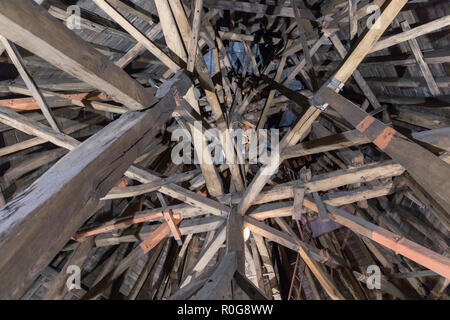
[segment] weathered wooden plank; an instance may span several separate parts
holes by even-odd
[[[181,68],[173,61],[160,49],[152,42],[148,39],[146,35],[141,32],[136,28],[119,12],[113,7],[104,0],[94,0],[94,2],[114,20],[136,39],[140,43],[171,70],[174,72],[178,71]]]
[[[313,260],[321,263],[325,263],[330,266],[333,267],[339,266],[344,264],[344,260],[333,253],[321,251],[320,249],[294,238],[290,235],[267,225],[263,222],[257,220],[250,216],[244,218],[244,228],[248,227],[252,233],[265,237],[267,240],[275,242],[297,252],[301,246],[302,250],[310,256]]]
[[[43,144],[47,142],[46,140],[38,137],[32,138],[6,147],[0,148],[0,156],[4,156],[10,154],[23,150],[39,145]],[[63,129],[63,132],[68,135],[89,127],[97,123],[104,121],[104,117],[99,116],[87,120],[87,121],[81,123],[77,123],[67,127]]]
[[[450,25],[450,15],[448,15],[443,17],[421,25],[395,35],[388,37],[383,38],[376,43],[371,49],[370,52],[375,52],[389,47],[408,40],[427,34],[446,27]]]
[[[249,296],[251,300],[269,300],[260,288],[256,287],[247,277],[237,270],[234,276],[234,277],[238,286]]]
[[[430,69],[425,62],[419,45],[416,38],[408,40],[408,43],[413,53],[421,71],[424,77],[428,87],[432,95],[440,95],[441,93],[434,79]],[[402,30],[407,31],[411,30],[409,23],[406,20],[401,23]]]
[[[227,252],[234,252],[236,255],[236,267],[238,271],[245,272],[244,238],[243,231],[243,218],[241,214],[240,216],[234,207],[228,216],[226,232],[226,240]]]
[[[143,184],[135,186],[125,187],[116,187],[111,190],[102,200],[125,198],[137,196],[143,194],[152,192],[157,190],[161,187],[170,183],[180,183],[192,179],[202,171],[197,169],[188,172],[177,174],[167,178],[161,178],[154,181],[150,183]]]
[[[450,152],[450,127],[446,127],[448,128],[444,128],[432,130],[417,132],[412,133],[412,137],[416,140],[427,143],[432,145]]]
[[[380,121],[374,118],[340,95],[330,89],[324,89],[320,95],[321,99],[329,104],[348,121],[364,134],[395,161],[399,162],[414,178],[417,182],[423,186],[437,202],[441,204],[446,211],[450,214],[450,165],[440,159],[427,150],[411,141],[393,129],[387,126]]]
[[[145,226],[138,231],[134,230],[126,230],[123,234],[119,236],[111,234],[101,234],[95,238],[97,247],[114,245],[125,242],[134,242],[142,240],[154,231],[160,225],[156,224],[157,225],[149,225]],[[181,235],[196,234],[215,230],[221,227],[224,222],[224,218],[213,216],[203,218],[185,220],[180,223],[179,227]]]
[[[362,219],[354,216],[343,210],[329,205],[327,205],[330,219],[346,226],[355,232],[375,241],[392,250],[397,254],[401,254],[410,259],[418,263],[448,279],[450,279],[450,259],[396,234]],[[317,211],[317,208],[310,202],[308,207],[312,210]]]
[[[54,130],[59,132],[61,131],[60,127],[55,118],[51,110],[45,101],[41,93],[33,80],[31,76],[26,69],[22,58],[20,54],[15,45],[2,36],[0,36],[0,41],[5,48],[10,58],[13,62],[26,85],[31,92],[33,96],[50,125]]]
[[[269,109],[272,105],[273,100],[275,96],[276,90],[271,90],[265,104],[260,117],[257,127],[257,129],[261,129],[265,127],[264,126],[267,120],[267,113]],[[280,60],[274,80],[274,81],[279,82],[281,78],[286,62],[287,57],[283,56]]]
[[[367,54],[369,53],[384,31],[400,11],[407,1],[408,0],[386,0],[383,6],[381,14],[376,21],[373,27],[367,29],[360,37],[356,46],[352,48],[337,72],[335,73],[334,78],[344,84]]]
[[[303,205],[303,201],[305,192],[305,188],[300,186],[295,186],[293,189],[294,200],[293,209],[294,210],[293,215],[293,219],[296,220],[300,220],[301,216],[304,212]]]
[[[244,226],[249,228],[253,232],[269,239],[270,240],[275,241],[293,250],[298,251],[302,258],[314,274],[331,298],[337,300],[342,300],[343,297],[336,287],[334,283],[316,259],[322,259],[318,261],[325,261],[328,259],[320,258],[316,258],[318,253],[319,257],[322,252],[316,253],[321,250],[304,243],[297,239],[294,239],[290,236],[282,232],[268,226],[261,222],[257,221],[249,217],[245,218]],[[316,256],[315,260],[312,260],[313,254]]]
[[[323,221],[327,221],[329,220],[328,217],[324,204],[321,198],[318,193],[319,192],[313,192],[313,195],[314,201],[316,204],[318,208],[319,214],[320,219]]]
[[[231,293],[231,281],[237,269],[236,254],[233,252],[226,254],[219,265],[213,273],[208,279],[203,287],[193,298],[193,300],[223,300],[227,298]]]
[[[145,89],[122,70],[84,41],[72,31],[67,28],[59,21],[54,18],[42,7],[31,1],[12,1],[2,0],[0,4],[0,29],[2,29],[2,35],[11,41],[34,53],[55,66],[105,92],[113,98],[130,109],[141,109],[149,107],[157,101],[149,90]]]
[[[189,72],[193,72],[194,68],[195,61],[197,53],[199,33],[200,29],[201,16],[203,9],[203,0],[196,0],[194,10],[194,16],[192,24],[192,33],[188,48],[188,58],[187,69]]]
[[[50,286],[43,299],[48,300],[61,300],[68,291],[68,289],[66,286],[66,282],[68,277],[67,270],[70,266],[75,265],[81,269],[82,265],[84,261],[88,256],[94,246],[94,242],[93,238],[78,245],[78,246],[72,253],[62,269],[59,273],[57,277],[52,281]]]
[[[168,120],[174,105],[174,89],[165,91],[166,96],[154,107],[144,112],[128,112],[77,147],[49,170],[21,194],[3,208],[0,212],[0,275],[1,283],[0,298],[11,299],[20,296],[28,286],[75,232],[97,208],[100,199],[114,186],[134,160],[142,153],[159,130],[157,126],[149,128],[147,124],[154,121],[162,125]],[[61,135],[65,140],[65,146],[72,150],[79,143],[73,139],[67,139],[63,134],[54,132],[53,137]],[[179,90],[187,90],[187,86],[178,81]]]
[[[286,159],[304,156],[328,151],[337,150],[343,148],[361,145],[361,144],[365,144],[370,142],[368,138],[356,130],[352,130],[333,135],[328,136],[321,138],[300,143],[292,147],[285,148],[282,153],[282,158]]]

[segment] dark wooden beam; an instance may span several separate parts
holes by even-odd
[[[137,157],[142,153],[159,130],[159,126],[147,126],[151,123],[163,125],[168,119],[175,105],[174,94],[184,95],[190,85],[190,80],[185,76],[171,88],[160,102],[152,108],[144,112],[128,112],[77,147],[57,163],[35,182],[0,211],[0,299],[18,299],[41,271],[62,248],[70,238],[97,208],[101,197],[105,196],[123,175]]]
[[[408,139],[390,127],[366,113],[350,101],[330,89],[324,89],[320,94],[320,99],[327,103],[374,143],[375,145],[387,154],[395,161],[401,164],[422,187],[442,206],[446,212],[450,214],[450,165],[422,147]]]

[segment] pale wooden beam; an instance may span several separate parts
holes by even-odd
[[[371,53],[384,49],[405,41],[433,32],[446,27],[450,25],[450,15],[446,16],[421,25],[395,35],[383,38],[378,41],[370,50]]]
[[[199,290],[197,294],[193,298],[193,300],[226,300],[230,299],[231,291],[231,287],[230,285],[237,268],[236,255],[234,252],[231,252],[224,256],[224,257],[216,269],[213,273],[208,279],[202,289]]]
[[[140,31],[135,27],[119,12],[113,7],[104,0],[93,0],[97,5],[115,21],[120,25],[157,58],[162,62],[171,70],[174,72],[179,71],[180,67],[152,42]]]
[[[271,90],[265,104],[260,117],[257,127],[257,129],[261,129],[265,127],[264,126],[267,120],[267,114],[269,109],[272,105],[274,97],[275,97],[276,90]],[[287,58],[288,57],[284,56],[283,56],[280,60],[274,80],[274,81],[279,82],[281,78],[286,62]]]

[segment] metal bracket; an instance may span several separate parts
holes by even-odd
[[[327,87],[336,91],[337,93],[341,91],[344,85],[344,83],[338,80],[333,77],[328,80]]]
[[[333,77],[328,80],[326,84],[325,84],[316,92],[314,96],[311,100],[311,102],[314,106],[322,111],[326,110],[327,106],[328,108],[328,103],[323,103],[318,101],[317,97],[320,96],[320,93],[323,88],[329,88],[337,92],[337,93],[341,91],[344,85],[345,84],[341,82]]]

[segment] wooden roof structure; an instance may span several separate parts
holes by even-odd
[[[92,0],[0,0],[0,295],[0,299],[113,299],[178,300],[229,299],[288,300],[447,299],[450,276],[449,236],[450,223],[450,3],[446,0]],[[268,161],[244,159],[235,139],[229,139],[230,129],[266,130],[271,151]],[[204,161],[177,164],[172,160],[178,140],[173,134],[180,128],[194,135],[186,149]],[[214,161],[218,153],[205,152],[213,147],[206,128],[219,131],[223,162]],[[245,153],[249,153],[250,138],[246,136]]]

